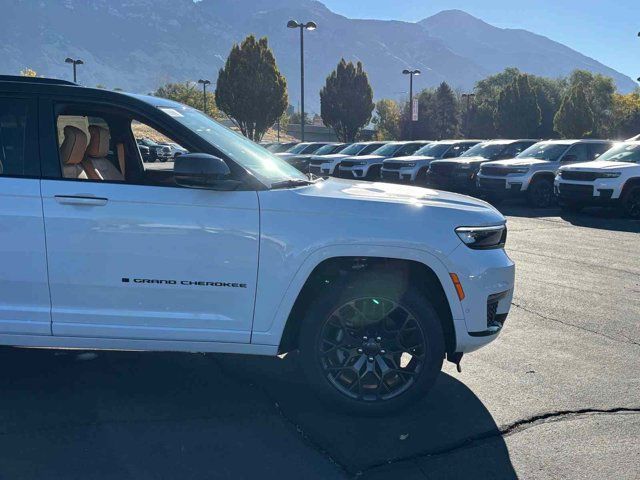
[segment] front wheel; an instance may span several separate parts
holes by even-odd
[[[627,216],[633,219],[640,219],[640,187],[633,187],[625,196],[623,200],[623,208]]]
[[[445,352],[443,331],[438,314],[423,294],[410,286],[406,290],[391,288],[389,282],[382,279],[383,275],[372,276],[364,274],[341,288],[335,288],[324,292],[313,302],[303,320],[300,335],[301,363],[309,382],[321,397],[340,410],[363,415],[382,415],[406,406],[424,396],[433,385],[442,366]]]
[[[530,206],[537,208],[546,208],[552,205],[554,201],[554,191],[553,182],[547,178],[541,178],[533,181],[533,183],[529,185],[527,192],[527,199]]]

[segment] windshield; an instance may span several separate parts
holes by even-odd
[[[315,153],[317,155],[326,155],[334,153],[337,149],[341,147],[342,146],[337,145],[333,145],[329,144],[322,147],[318,149]]]
[[[286,153],[297,154],[303,153],[304,150],[312,144],[306,143],[300,143],[287,150],[286,149]]]
[[[445,144],[433,143],[425,146],[415,152],[413,156],[428,156],[438,158],[442,157],[451,147],[451,144]]]
[[[291,179],[298,180],[308,180],[304,174],[267,150],[243,136],[223,126],[197,110],[184,106],[177,108],[159,108],[164,112],[214,146],[235,162],[248,170],[264,183],[269,185]]]
[[[519,154],[516,158],[531,158],[548,161],[555,161],[559,159],[562,154],[566,151],[569,145],[556,143],[540,142],[530,147]]]
[[[353,156],[351,155],[356,155],[366,147],[366,144],[360,144],[356,143],[349,146],[338,152],[341,154],[348,155]]]
[[[394,143],[390,143],[392,144],[387,144],[377,149],[373,152],[372,153],[376,155],[386,156],[390,156],[394,154],[402,145],[403,144]]]
[[[481,143],[474,146],[461,155],[461,157],[481,157],[487,159],[493,159],[499,156],[504,150],[507,144],[501,143]]]
[[[599,161],[624,162],[631,163],[640,163],[640,143],[626,143],[614,147],[607,151],[598,158]]]

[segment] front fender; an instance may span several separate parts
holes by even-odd
[[[279,345],[288,318],[298,296],[302,290],[307,280],[316,267],[328,259],[340,257],[367,257],[388,258],[418,262],[430,268],[437,276],[447,297],[451,312],[454,320],[464,320],[464,314],[454,286],[450,279],[448,267],[438,257],[429,252],[411,248],[369,244],[338,244],[322,247],[310,253],[300,265],[296,272],[287,285],[282,285],[277,282],[269,282],[268,274],[261,264],[261,272],[258,286],[251,343],[265,345]]]

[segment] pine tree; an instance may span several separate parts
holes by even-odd
[[[457,98],[450,86],[446,82],[442,82],[436,90],[434,95],[433,122],[433,129],[438,140],[453,138],[459,136],[459,122]]]
[[[501,91],[494,116],[494,122],[498,135],[507,138],[531,138],[535,137],[539,130],[542,118],[540,108],[538,104],[536,92],[532,88],[527,75],[523,74],[519,74],[510,84]]]
[[[563,99],[559,109],[554,119],[554,126],[556,131],[566,138],[580,138],[592,135],[595,127],[594,115],[581,84],[576,84],[571,88],[569,92]]]
[[[342,59],[335,70],[327,77],[325,85],[320,92],[321,108],[321,114],[324,124],[333,128],[339,140],[345,142],[351,142],[355,140],[361,129],[369,123],[375,106],[373,102],[373,92],[361,62],[355,65]]]
[[[282,116],[288,105],[288,100],[286,80],[278,70],[273,52],[268,46],[267,37],[258,40],[252,35],[246,38],[240,45],[234,45],[224,66],[219,72],[215,95],[216,106],[234,121],[244,135],[255,141],[259,141],[270,127]]]

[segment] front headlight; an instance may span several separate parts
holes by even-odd
[[[620,177],[622,172],[602,172],[596,174],[595,178],[618,178]]]
[[[506,225],[498,225],[500,226],[480,227],[458,227],[455,231],[459,238],[470,248],[478,250],[495,249],[504,247],[507,237],[507,230]]]
[[[529,172],[529,167],[517,167],[509,169],[508,173],[524,174]]]
[[[416,165],[415,161],[414,163],[407,163],[403,164],[401,168],[408,168],[415,167]]]

